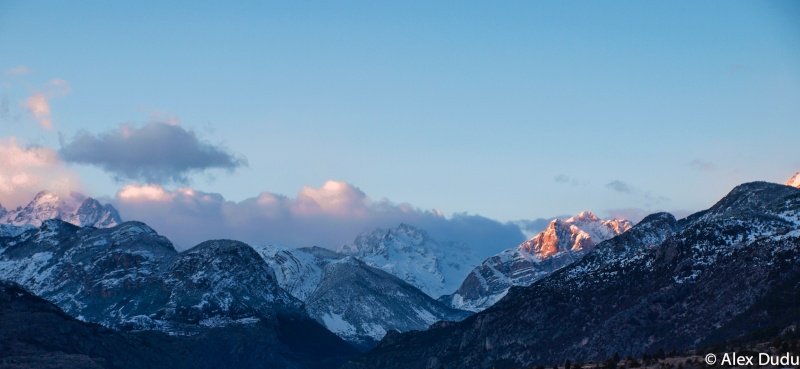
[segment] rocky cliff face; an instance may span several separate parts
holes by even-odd
[[[573,360],[599,360],[617,352],[634,355],[665,349],[689,349],[705,342],[729,339],[768,327],[778,330],[800,322],[800,317],[785,314],[785,309],[769,308],[775,305],[794,306],[798,299],[800,270],[800,189],[757,181],[739,186],[711,208],[679,221],[668,214],[653,214],[622,235],[599,244],[580,260],[527,287],[514,287],[495,305],[461,322],[437,326],[425,332],[413,332],[387,336],[374,350],[345,366],[349,368],[394,368],[443,366],[450,368],[496,367],[547,365],[569,358]]]
[[[442,297],[441,301],[455,308],[476,311],[480,311],[490,306],[503,297],[511,286],[527,286],[561,268],[578,260],[598,243],[618,235],[631,228],[631,222],[624,220],[600,220],[590,212],[584,212],[565,220],[556,219],[551,222],[547,229],[515,248],[507,250],[486,260],[469,274],[455,293]]]

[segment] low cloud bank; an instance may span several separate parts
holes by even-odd
[[[480,255],[488,257],[500,251],[517,245],[525,240],[525,236],[516,224],[500,222],[477,215],[457,214],[447,217],[435,210],[423,210],[407,204],[395,204],[387,200],[375,201],[358,188],[346,182],[327,181],[321,188],[303,187],[294,198],[267,192],[240,202],[226,201],[222,195],[185,188],[168,190],[158,185],[129,185],[118,191],[113,201],[123,218],[141,220],[175,242],[180,249],[186,249],[204,240],[216,238],[229,238],[260,244],[277,243],[298,247],[315,245],[334,249],[352,241],[356,235],[379,228],[395,227],[401,223],[407,223],[425,230],[437,240],[464,242],[475,248]]]

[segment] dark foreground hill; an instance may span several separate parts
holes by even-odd
[[[98,325],[77,320],[64,313],[56,306],[32,294],[17,284],[10,282],[0,282],[0,368],[168,368],[172,369],[189,368],[335,368],[356,353],[354,349],[313,321],[286,315],[246,326],[236,325],[211,329],[192,336],[170,336],[160,332],[121,333]]]

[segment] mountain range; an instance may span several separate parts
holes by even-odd
[[[784,185],[756,182],[738,186],[712,207],[680,220],[667,213],[652,214],[634,226],[626,220],[601,220],[590,212],[552,221],[546,229],[525,243],[480,262],[467,245],[434,240],[424,231],[408,225],[365,233],[338,250],[253,245],[231,240],[210,240],[178,253],[172,243],[142,222],[122,222],[114,208],[74,193],[67,199],[42,191],[27,206],[8,211],[0,206],[0,350],[0,360],[11,358],[21,367],[42,366],[33,357],[45,352],[53,361],[84,367],[126,367],[126,360],[142,355],[141,367],[240,367],[335,368],[361,351],[370,350],[346,364],[344,368],[477,367],[511,368],[558,363],[567,358],[580,361],[602,360],[616,352],[635,356],[663,349],[683,350],[752,337],[775,337],[800,322],[800,192],[799,173]],[[63,333],[86,344],[70,346]]]
[[[353,348],[309,317],[301,302],[293,297],[278,285],[274,273],[253,248],[240,242],[228,240],[206,241],[184,252],[177,252],[169,241],[141,222],[125,222],[113,228],[79,227],[58,219],[48,219],[38,228],[30,229],[17,236],[0,238],[0,279],[14,282],[53,303],[66,313],[79,320],[98,324],[123,332],[157,331],[173,336],[205,335],[212,331],[231,332],[258,340],[264,339],[274,344],[259,348],[275,363],[285,362],[288,367],[314,367],[322,362],[335,362],[355,353]],[[279,348],[292,345],[296,340],[314,342],[333,348],[333,358],[323,355],[307,361],[296,361]],[[281,327],[302,326],[302,332],[283,332]]]
[[[667,212],[650,215],[626,232],[598,244],[581,259],[526,287],[514,287],[496,304],[460,322],[438,324],[427,331],[388,334],[374,349],[343,367],[348,368],[409,368],[413,367],[482,368],[504,368],[549,365],[569,359],[580,361],[600,361],[617,353],[635,356],[665,350],[685,350],[758,335],[776,337],[800,323],[797,307],[800,303],[800,189],[771,183],[754,182],[738,186],[712,207],[678,221]]]
[[[210,328],[252,324],[280,313],[297,314],[311,318],[362,350],[370,348],[390,330],[404,331],[425,329],[439,320],[461,320],[469,313],[453,309],[435,300],[407,282],[351,256],[320,248],[296,249],[285,247],[251,247],[240,242],[224,240],[207,241],[179,254],[168,240],[143,223],[127,222],[108,228],[95,228],[96,221],[117,213],[109,206],[99,207],[112,210],[92,219],[52,194],[41,192],[26,208],[17,210],[0,245],[0,278],[18,283],[59,306],[67,313],[82,320],[125,331],[155,330],[173,334],[195,334]],[[415,239],[428,239],[424,232],[405,225],[398,228],[405,236],[416,235]],[[81,220],[90,225],[83,228],[64,220]],[[83,204],[91,204],[95,200],[85,199]]]

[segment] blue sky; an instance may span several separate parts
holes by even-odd
[[[501,221],[543,218],[591,210],[602,216],[620,215],[635,218],[660,209],[682,214],[707,208],[738,183],[756,180],[783,182],[800,168],[800,4],[791,1],[549,2],[246,2],[90,2],[0,1],[0,63],[3,73],[0,138],[7,146],[12,136],[19,147],[41,146],[58,152],[81,136],[98,138],[158,122],[173,122],[208,147],[230,155],[242,164],[182,172],[185,182],[130,176],[111,167],[88,163],[61,157],[58,164],[88,195],[113,199],[124,186],[154,184],[168,191],[189,187],[236,203],[266,192],[295,199],[306,185],[320,190],[328,180],[347,182],[373,200],[451,213],[475,214]],[[48,102],[51,129],[46,129],[25,102],[38,93]]]

